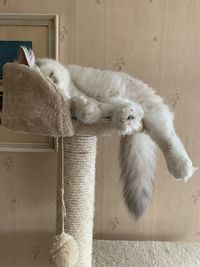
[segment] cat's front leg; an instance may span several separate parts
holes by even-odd
[[[82,96],[75,96],[71,98],[71,111],[72,115],[81,121],[86,124],[91,124],[96,122],[101,116],[101,112],[96,103],[93,102],[87,99],[86,97]]]
[[[192,162],[189,157],[186,151],[184,146],[175,131],[173,123],[173,115],[165,104],[161,103],[153,103],[146,111],[145,109],[144,122],[145,128],[147,132],[158,145],[161,149],[164,155],[167,165],[169,171],[172,175],[178,179],[182,179],[186,181],[191,177],[194,172],[196,168],[194,168]]]

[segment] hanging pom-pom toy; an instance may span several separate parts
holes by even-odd
[[[63,234],[56,236],[53,238],[53,242],[51,246],[49,248],[49,259],[53,267],[73,267],[76,265],[78,257],[78,249],[77,244],[75,240],[71,235],[64,233]]]
[[[61,234],[54,237],[52,243],[49,247],[49,260],[53,267],[75,267],[77,262],[79,253],[78,246],[74,238],[70,235],[66,233],[65,232],[64,227],[64,223],[66,215],[66,211],[64,199],[64,161],[63,142],[63,138],[61,138],[61,149],[62,157],[61,162],[62,160],[62,174],[61,179],[62,179],[61,183],[62,207],[62,221],[61,219],[62,225],[62,232]]]

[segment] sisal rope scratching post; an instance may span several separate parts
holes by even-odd
[[[63,146],[64,148],[64,183],[66,215],[65,224],[65,231],[69,234],[74,237],[78,245],[79,255],[77,267],[90,267],[92,263],[92,250],[93,228],[94,199],[95,179],[96,144],[96,136],[75,136],[73,137],[67,137],[63,138],[64,142]],[[58,194],[57,205],[57,232],[60,233],[62,226],[61,217],[62,209],[62,200],[60,194]],[[59,162],[58,193],[60,186],[62,173],[61,154],[59,151],[59,155],[58,164]],[[60,142],[59,143],[59,147],[61,147]]]

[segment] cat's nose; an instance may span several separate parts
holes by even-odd
[[[127,120],[133,120],[135,117],[133,115],[129,115],[127,118]]]

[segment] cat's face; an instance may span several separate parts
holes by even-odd
[[[58,90],[60,90],[68,99],[70,96],[70,76],[69,72],[66,67],[57,61],[53,59],[48,58],[38,59],[36,61],[35,56],[33,50],[25,47],[20,47],[19,52],[19,57],[18,55],[17,63],[26,65],[40,72],[45,76],[51,78],[52,82],[56,84]]]
[[[69,73],[66,67],[57,61],[53,59],[45,58],[41,58],[43,59],[37,59],[35,63],[39,69],[44,75],[48,77],[56,84],[57,88],[63,92],[67,97],[69,97],[69,93],[70,77]]]
[[[42,59],[36,60],[35,57],[34,53],[32,49],[28,49],[25,47],[20,47],[18,60],[18,63],[21,63],[29,66],[34,69],[38,71],[40,71],[46,76],[50,78],[55,84],[59,85],[59,83],[61,83],[62,74],[58,67],[59,66],[55,66],[56,62],[52,59]]]
[[[37,60],[36,63],[38,65],[36,65],[41,72],[46,76],[50,78],[56,85],[59,85],[60,84],[62,80],[60,76],[61,76],[61,74],[59,75],[58,71],[56,71],[54,66],[50,64],[47,63],[49,62],[40,65],[40,60]]]

